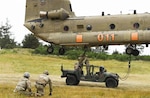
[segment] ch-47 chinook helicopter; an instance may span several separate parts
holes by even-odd
[[[54,44],[62,46],[59,50],[59,54],[64,54],[65,50],[64,46],[84,46],[88,47],[95,46],[102,46],[106,47],[110,45],[127,45],[126,52],[127,54],[131,54],[135,56],[139,56],[139,52],[135,45],[139,44],[145,44],[147,48],[150,41],[150,15],[149,13],[137,14],[135,9],[133,14],[111,15],[104,15],[103,11],[101,16],[90,16],[77,17],[72,10],[71,4],[69,0],[26,0],[26,7],[25,24],[24,22],[25,27],[29,29],[35,36],[51,44],[51,46],[47,49],[49,53],[52,53],[54,49],[53,46]]]

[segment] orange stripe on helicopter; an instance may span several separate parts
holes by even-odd
[[[138,33],[132,33],[131,36],[131,40],[134,41],[138,40]]]
[[[83,42],[83,38],[82,35],[76,35],[76,42],[79,43]]]

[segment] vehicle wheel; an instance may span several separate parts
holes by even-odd
[[[64,48],[60,48],[59,50],[59,54],[62,55],[65,53],[65,49]]]
[[[68,75],[66,79],[66,84],[69,85],[78,85],[79,83],[79,82],[74,75]]]
[[[54,49],[51,45],[50,47],[47,48],[47,52],[50,54],[53,53]]]
[[[132,51],[134,52],[132,53],[134,56],[138,56],[139,55],[139,51],[136,49]]]
[[[78,80],[77,80],[76,81],[75,85],[77,85],[81,82]]]
[[[126,54],[131,55],[133,51],[133,49],[131,48],[126,48]]]
[[[114,88],[118,86],[118,81],[113,78],[107,78],[105,83],[106,87],[110,88]]]

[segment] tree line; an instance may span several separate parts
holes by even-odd
[[[15,43],[15,39],[11,37],[12,33],[11,34],[10,30],[12,26],[8,23],[8,19],[5,24],[0,26],[0,48],[3,49],[9,49],[21,47],[24,48],[30,48],[34,49],[38,47],[40,44],[39,40],[35,37],[33,36],[35,35],[31,34],[25,35],[25,36],[21,44],[19,42],[19,45],[16,41]]]
[[[108,54],[107,52],[102,51],[98,52],[94,52],[90,50],[90,48],[86,51],[85,55],[86,54],[89,59],[105,60],[116,60],[125,62],[131,60],[129,59],[133,60],[137,60],[150,61],[150,56],[148,55],[140,55],[138,56],[128,55],[125,53],[119,53],[118,51],[114,51],[112,54]],[[61,56],[58,54],[59,46],[56,46],[54,52],[52,54],[48,54],[48,52],[46,52],[47,48],[47,46],[40,45],[40,46],[35,49],[34,49],[33,53],[35,54],[48,55],[57,55],[64,58],[75,60],[77,60],[80,55],[84,53],[84,49],[81,47],[69,47],[69,48],[67,47],[65,54],[62,56]]]

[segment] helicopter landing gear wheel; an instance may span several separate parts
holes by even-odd
[[[59,53],[60,55],[64,55],[65,51],[65,49],[63,47],[59,49]]]
[[[54,49],[52,46],[50,46],[47,48],[47,52],[50,54],[53,53]]]
[[[134,52],[132,53],[134,56],[138,56],[139,55],[139,51],[136,49],[132,51]]]
[[[126,48],[126,54],[131,55],[133,51],[133,49],[131,48]]]
[[[130,48],[127,48],[126,50],[126,54],[136,56],[140,55],[139,54],[139,50]]]

